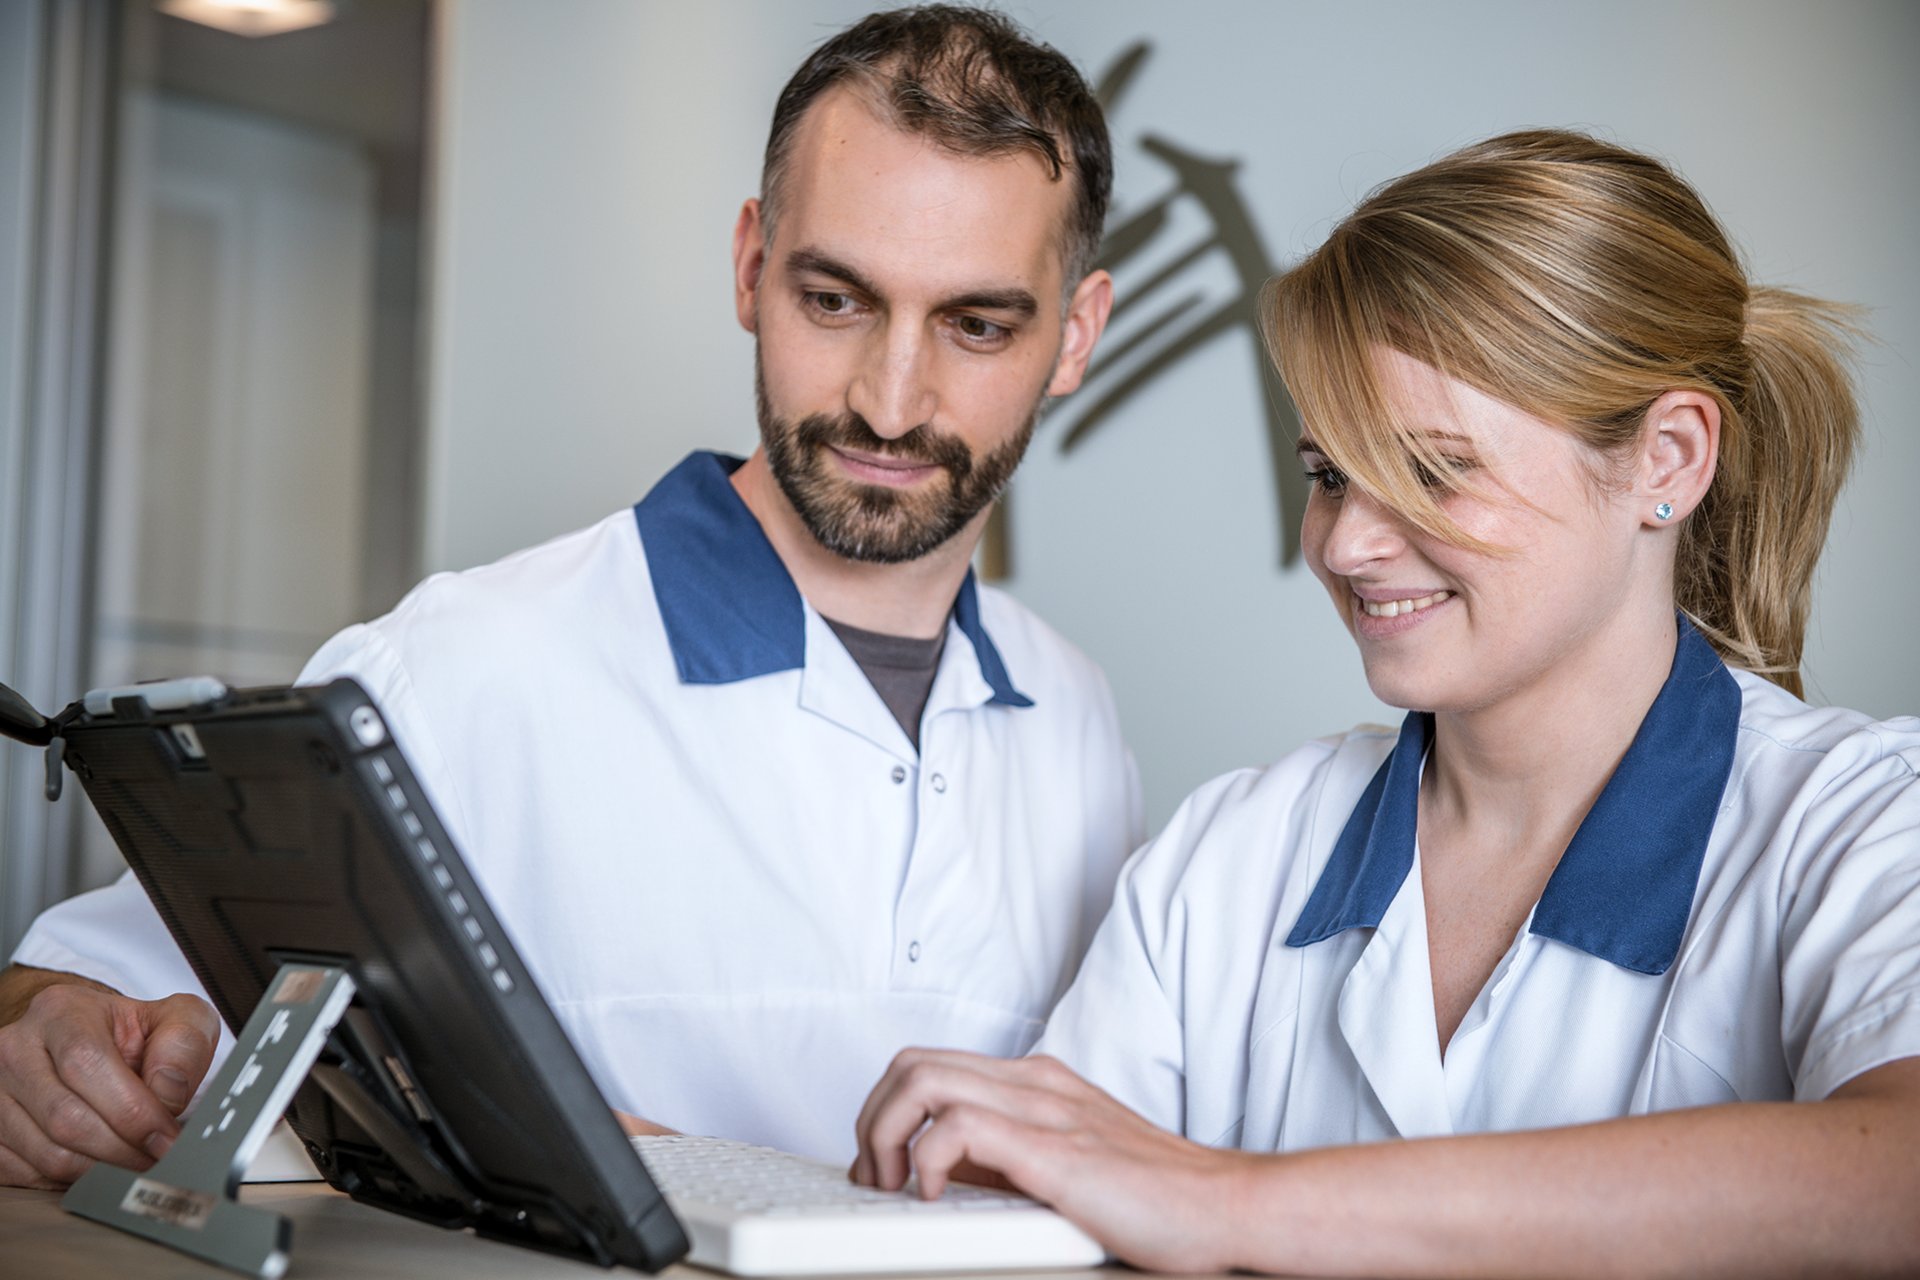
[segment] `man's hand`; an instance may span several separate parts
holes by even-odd
[[[16,1015],[0,1028],[0,1185],[56,1188],[69,1184],[97,1159],[140,1171],[150,1166],[180,1132],[177,1119],[208,1070],[218,1040],[219,1018],[203,999],[183,994],[156,1001],[136,1001],[79,977],[14,966],[0,974],[0,1012]]]
[[[638,1136],[655,1136],[676,1135],[678,1131],[660,1125],[637,1116],[614,1109],[614,1114],[624,1131],[629,1137]]]

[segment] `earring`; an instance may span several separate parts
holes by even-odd
[[[1656,506],[1655,510],[1655,514],[1657,518],[1663,521],[1669,519],[1673,515],[1674,509],[1672,503],[1663,501]]]

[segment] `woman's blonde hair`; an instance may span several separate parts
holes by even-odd
[[[1620,458],[1639,440],[1647,409],[1665,391],[1690,388],[1715,398],[1722,414],[1717,476],[1682,528],[1675,572],[1677,602],[1727,661],[1767,676],[1796,694],[1813,570],[1860,431],[1849,369],[1857,310],[1775,288],[1750,286],[1733,247],[1698,195],[1665,164],[1576,132],[1530,131],[1491,138],[1387,184],[1370,195],[1313,254],[1269,285],[1264,311],[1267,344],[1316,447],[1351,480],[1414,526],[1457,545],[1482,547],[1450,520],[1440,502],[1451,479],[1444,445],[1399,419],[1383,386],[1378,351],[1391,348],[1573,433],[1604,458]]]

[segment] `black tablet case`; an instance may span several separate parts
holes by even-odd
[[[75,711],[62,717],[65,757],[229,1027],[242,1026],[284,960],[315,961],[347,967],[359,991],[287,1114],[325,1179],[356,1199],[436,1224],[597,1262],[656,1270],[683,1256],[688,1243],[437,817],[371,699],[356,682],[343,678],[327,685],[230,692],[212,704],[155,712],[139,695],[115,698],[110,714]]]

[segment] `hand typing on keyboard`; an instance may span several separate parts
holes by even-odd
[[[770,1149],[712,1138],[662,1135],[634,1137],[632,1143],[689,1236],[692,1261],[743,1275],[842,1275],[866,1272],[955,1271],[1094,1266],[1105,1258],[1100,1246],[1072,1223],[1024,1196],[984,1187],[948,1184],[937,1197],[926,1196],[913,1184],[892,1190],[854,1184],[841,1168]]]
[[[768,1148],[724,1140],[674,1134],[637,1137],[634,1143],[655,1182],[673,1201],[696,1200],[750,1212],[873,1211],[977,1210],[1037,1207],[1031,1199],[1019,1193],[951,1182],[937,1199],[926,1198],[913,1182],[893,1191],[855,1184],[840,1168]]]
[[[862,1186],[906,1189],[916,1177],[921,1195],[939,1195],[963,1165],[999,1171],[1015,1186],[1054,1207],[1123,1260],[1146,1269],[1194,1272],[1230,1269],[1232,1260],[1195,1244],[1218,1239],[1206,1226],[1231,1200],[1236,1176],[1252,1159],[1247,1153],[1209,1148],[1158,1128],[1053,1058],[1037,1057],[1007,1060],[956,1051],[912,1049],[900,1052],[870,1096],[855,1125],[860,1148],[851,1175]]]

